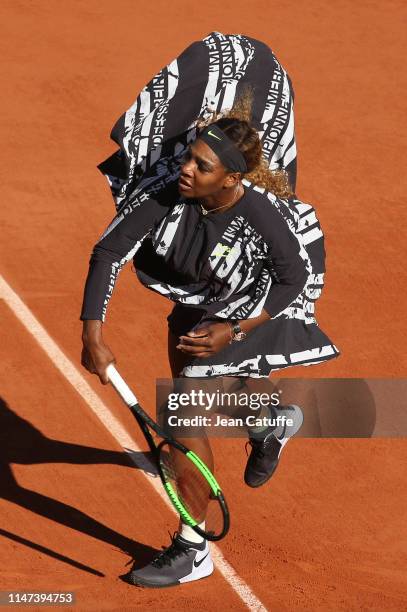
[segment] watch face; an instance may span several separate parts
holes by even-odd
[[[240,341],[246,338],[246,333],[242,331],[241,331],[234,335],[234,340],[239,341]]]

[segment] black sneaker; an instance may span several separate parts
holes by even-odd
[[[214,568],[207,540],[199,544],[190,542],[184,539],[178,534],[174,534],[170,546],[157,555],[149,564],[140,569],[132,569],[126,574],[119,577],[130,584],[155,588],[174,586],[179,584],[204,578],[212,574]]]
[[[292,419],[294,425],[289,425],[285,422],[274,427],[269,428],[260,434],[252,434],[249,439],[249,443],[252,449],[246,465],[244,476],[244,480],[247,485],[253,488],[259,487],[267,482],[274,473],[278,465],[281,452],[284,446],[288,441],[301,427],[303,420],[303,415],[301,410],[298,406],[292,405],[278,407],[274,416],[283,415],[288,419]]]

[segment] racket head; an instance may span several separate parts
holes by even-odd
[[[230,522],[229,511],[223,494],[214,476],[207,466],[196,454],[174,440],[165,439],[157,446],[157,462],[159,473],[165,489],[170,500],[183,522],[189,525],[201,536],[210,541],[219,541],[228,533]],[[205,522],[204,529],[198,526]]]

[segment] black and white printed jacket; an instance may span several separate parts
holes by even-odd
[[[321,228],[312,207],[294,198],[282,200],[244,180],[245,194],[232,208],[222,213],[203,214],[197,201],[184,199],[171,188],[133,208],[125,208],[117,215],[95,247],[91,259],[81,318],[104,320],[107,308],[118,274],[125,263],[133,259],[140,281],[147,287],[176,302],[202,309],[208,318],[231,319],[244,319],[259,316],[264,307],[272,318],[281,316],[300,319],[306,323],[315,323],[314,303],[322,291],[325,255]]]

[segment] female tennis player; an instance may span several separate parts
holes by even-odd
[[[215,113],[196,126],[195,136],[178,156],[178,167],[172,169],[178,180],[156,184],[150,191],[145,186],[145,204],[127,199],[93,251],[86,283],[81,318],[83,322],[83,341],[82,364],[107,384],[106,367],[115,360],[112,352],[103,340],[102,329],[107,307],[118,272],[132,258],[139,279],[146,286],[176,303],[168,318],[169,332],[168,341],[169,359],[173,376],[186,379],[223,377],[241,380],[268,379],[271,372],[292,365],[308,365],[336,357],[339,351],[318,326],[313,314],[313,303],[320,293],[324,270],[323,236],[312,208],[294,197],[286,170],[271,169],[264,156],[264,145],[252,120],[254,103],[253,90],[246,89],[228,112]],[[163,587],[203,578],[212,574],[213,566],[208,543],[188,526],[183,523],[169,546],[144,568],[132,570],[122,578],[133,584],[155,587]],[[288,437],[267,426],[248,431],[252,449],[243,478],[249,487],[263,486],[275,471],[281,450]],[[203,436],[181,440],[201,457],[212,470],[213,464],[209,441]],[[148,177],[162,176],[153,163],[150,168],[143,167],[145,184],[149,185]]]

